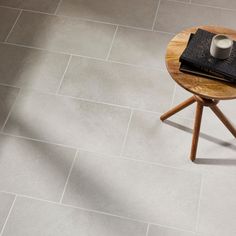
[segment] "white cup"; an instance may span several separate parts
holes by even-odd
[[[210,54],[214,57],[218,59],[226,59],[230,56],[233,46],[233,40],[226,36],[227,35],[217,34],[219,35],[215,35],[212,39],[210,50]]]

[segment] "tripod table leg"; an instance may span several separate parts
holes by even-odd
[[[228,129],[236,139],[236,130],[235,128],[227,118],[222,112],[215,104],[214,106],[209,107],[212,109],[212,110],[216,115]]]
[[[195,118],[194,128],[193,131],[192,144],[190,158],[193,162],[194,161],[196,157],[198,141],[199,137],[201,123],[203,108],[203,104],[201,102],[197,102]]]
[[[182,110],[188,106],[192,104],[196,101],[195,96],[193,96],[191,97],[185,101],[181,103],[175,107],[163,114],[160,118],[163,122],[165,120],[176,113]]]

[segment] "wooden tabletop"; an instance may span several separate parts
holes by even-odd
[[[214,26],[200,26],[187,29],[178,34],[172,39],[168,45],[166,55],[166,65],[169,72],[173,79],[181,86],[192,93],[200,96],[205,98],[221,100],[232,99],[236,98],[236,84],[233,84],[225,82],[210,79],[199,76],[187,74],[180,71],[179,70],[180,65],[179,58],[182,53],[186,47],[189,37],[191,33],[195,33],[198,28],[204,29],[213,33],[218,34],[224,34],[228,36],[234,40],[236,40],[236,31],[230,29]]]

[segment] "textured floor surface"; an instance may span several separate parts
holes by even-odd
[[[190,26],[212,24],[236,29],[236,0],[204,0],[58,0],[0,0],[0,236],[7,236],[142,236],[236,236],[236,144],[233,137],[209,110],[205,109],[196,163],[189,162],[189,158],[194,111],[194,106],[183,111],[164,123],[160,122],[159,115],[191,95],[176,85],[165,70],[164,56],[167,43],[180,30]],[[220,106],[228,117],[236,123],[236,101],[223,101]]]

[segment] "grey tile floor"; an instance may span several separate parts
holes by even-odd
[[[166,71],[164,57],[166,46],[175,33],[186,27],[197,25],[210,24],[220,25],[236,29],[236,7],[235,0],[116,0],[0,0],[0,236],[60,236],[64,235],[103,236],[236,236],[236,144],[234,139],[210,111],[205,109],[199,145],[198,158],[195,164],[188,160],[194,114],[194,107],[189,108],[162,124],[159,119],[160,114],[191,95],[174,83]],[[236,100],[221,102],[220,107],[236,124]]]

